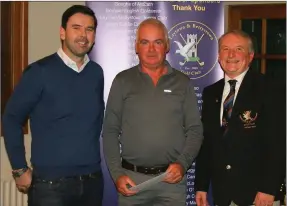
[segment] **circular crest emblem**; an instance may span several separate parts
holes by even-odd
[[[175,68],[178,68],[192,79],[197,79],[202,77],[208,74],[215,66],[217,62],[217,38],[213,31],[206,25],[200,22],[196,21],[184,21],[173,26],[168,33],[170,41],[170,49],[169,53],[171,60],[170,60],[173,65],[179,65]]]

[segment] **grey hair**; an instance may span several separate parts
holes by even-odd
[[[160,20],[152,18],[148,18],[146,19],[140,23],[137,29],[136,34],[136,43],[140,43],[138,42],[139,40],[139,32],[140,28],[144,26],[145,25],[153,25],[158,27],[163,30],[164,34],[167,47],[168,48],[169,48],[169,44],[170,44],[168,35],[168,31],[166,27]]]
[[[254,47],[252,39],[249,34],[248,34],[245,32],[241,30],[231,30],[233,31],[229,31],[225,33],[219,38],[218,43],[218,50],[220,50],[220,47],[222,39],[226,36],[230,34],[233,34],[244,38],[248,40],[249,48],[249,53],[254,53]]]

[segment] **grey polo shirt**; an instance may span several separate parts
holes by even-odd
[[[203,139],[202,130],[202,126],[193,85],[188,76],[170,66],[166,60],[168,72],[160,78],[156,86],[153,83],[148,74],[142,72],[139,65],[119,73],[113,81],[108,98],[103,129],[103,144],[105,159],[114,181],[121,175],[124,175],[124,171],[121,165],[121,158],[123,158],[132,164],[139,166],[154,167],[167,165],[174,162],[180,163],[184,168],[186,172],[191,165],[198,153]]]

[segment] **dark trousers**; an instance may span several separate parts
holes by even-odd
[[[36,177],[33,177],[31,186],[28,193],[28,206],[102,206],[103,190],[103,177],[101,172],[97,174],[90,177],[81,178],[81,176],[77,177],[62,178],[54,181],[50,181],[41,179]]]

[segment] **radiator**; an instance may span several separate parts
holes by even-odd
[[[0,206],[27,206],[27,195],[24,194],[19,192],[17,189],[14,181],[2,181],[1,179],[0,197]]]

